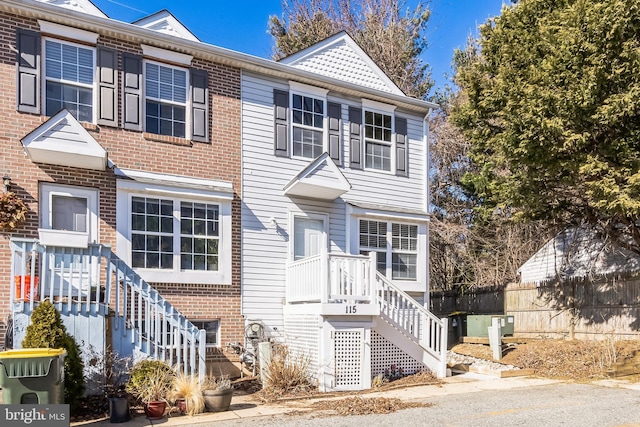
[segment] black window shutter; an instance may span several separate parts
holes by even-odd
[[[117,76],[118,64],[117,51],[110,49],[100,47],[97,51],[98,79],[98,124],[116,127],[118,122],[117,117]]]
[[[342,153],[341,122],[341,105],[337,103],[333,103],[329,102],[327,110],[329,122],[328,129],[328,154],[337,165],[342,165]]]
[[[125,53],[123,55],[123,70],[124,74],[123,85],[123,94],[124,102],[123,111],[124,129],[143,131],[142,112],[142,56]]]
[[[16,42],[17,52],[16,56],[17,70],[17,110],[23,112],[40,114],[40,53],[40,34],[36,32],[22,29],[18,29],[16,33]]]
[[[276,156],[288,157],[289,153],[288,127],[289,94],[288,92],[274,89],[273,93],[274,101],[274,152]]]
[[[395,122],[396,148],[396,175],[401,176],[408,176],[408,155],[407,132],[407,118],[400,118],[396,117]]]
[[[362,108],[349,107],[349,118],[350,124],[349,128],[350,148],[350,167],[354,169],[363,169],[362,138]]]
[[[208,74],[206,70],[190,69],[191,80],[192,120],[192,133],[191,140],[201,142],[208,142],[209,128],[208,124],[209,120],[209,105]]]

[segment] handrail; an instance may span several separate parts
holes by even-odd
[[[11,274],[13,283],[10,294],[10,304],[21,303],[32,311],[36,303],[49,299],[60,310],[71,311],[72,307],[81,314],[100,313],[105,316],[107,307],[115,317],[114,325],[123,337],[130,336],[136,350],[150,357],[183,367],[185,373],[198,374],[202,379],[206,372],[205,362],[206,332],[199,329],[145,281],[107,246],[92,244],[85,248],[69,248],[61,246],[42,246],[34,239],[11,238],[12,259]]]
[[[427,351],[440,360],[440,369],[439,376],[446,376],[447,328],[447,320],[438,318],[427,309],[381,274],[376,271],[376,283],[378,290],[378,301],[383,317],[418,343]]]

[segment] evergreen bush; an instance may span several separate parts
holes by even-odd
[[[64,391],[65,403],[70,404],[73,411],[85,392],[84,369],[84,364],[81,357],[81,352],[75,340],[66,330],[59,313],[50,301],[42,301],[32,312],[30,325],[26,328],[26,334],[22,342],[22,348],[64,348],[67,353],[64,363],[65,378],[64,383]]]

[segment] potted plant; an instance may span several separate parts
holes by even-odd
[[[121,357],[117,352],[107,349],[104,351],[98,351],[90,344],[87,351],[88,356],[87,361],[87,368],[84,373],[88,374],[86,380],[90,392],[100,391],[105,399],[105,410],[108,410],[111,423],[120,423],[128,421],[130,419],[128,394],[125,389],[129,376],[132,364],[132,357]]]
[[[198,377],[190,374],[185,374],[181,369],[176,369],[177,372],[173,384],[172,388],[169,393],[169,400],[173,401],[182,414],[188,414],[192,416],[203,412],[205,407],[201,384]]]
[[[131,371],[129,379],[125,387],[126,391],[144,404],[144,409],[148,419],[154,420],[163,418],[167,405],[167,397],[172,388],[175,375],[171,367],[162,361],[152,360],[144,360],[135,364]]]
[[[207,411],[212,412],[219,412],[228,410],[231,403],[233,392],[233,388],[229,376],[225,374],[222,374],[217,377],[207,377],[202,386],[202,393]]]

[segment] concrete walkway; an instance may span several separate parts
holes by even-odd
[[[320,400],[343,399],[351,394],[340,393],[339,397],[334,395],[309,399],[297,399],[265,404],[257,401],[250,395],[234,395],[230,409],[224,412],[216,413],[205,413],[194,416],[183,416],[175,413],[161,420],[150,421],[143,416],[135,417],[121,425],[129,427],[137,427],[157,425],[170,426],[187,426],[202,424],[211,424],[217,421],[277,415],[295,412],[310,411],[313,403]],[[428,402],[430,397],[479,392],[485,390],[501,390],[514,388],[542,386],[560,382],[555,380],[526,377],[499,378],[493,376],[474,373],[465,373],[446,378],[442,385],[428,385],[404,387],[390,390],[360,394],[363,398],[383,397],[400,399],[406,402]],[[71,425],[114,426],[107,420],[100,421],[90,421],[83,423],[75,423]]]

